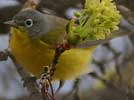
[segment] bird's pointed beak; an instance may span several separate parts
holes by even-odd
[[[12,20],[4,22],[4,24],[10,25],[13,26],[17,26],[17,25],[14,20]]]

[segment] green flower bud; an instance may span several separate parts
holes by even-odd
[[[113,31],[118,30],[118,25],[120,22],[121,16],[116,8],[115,4],[114,4],[113,0],[86,0],[85,4],[84,9],[82,9],[81,13],[77,14],[77,13],[74,14],[78,17],[79,21],[79,25],[76,26],[74,23],[73,24],[69,24],[70,26],[68,27],[74,27],[74,24],[75,26],[75,28],[70,28],[70,32],[68,32],[68,36],[71,37],[75,37],[72,35],[78,36],[80,40],[78,41],[77,39],[76,44],[82,40],[85,39],[91,40],[95,40],[104,39],[108,37]],[[72,40],[74,38],[71,38],[71,42]],[[75,42],[74,40],[73,43]]]

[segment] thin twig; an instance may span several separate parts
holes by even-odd
[[[78,94],[79,88],[79,84],[81,80],[82,79],[77,78],[74,82],[74,84],[72,90],[65,96],[63,100],[71,100],[69,99],[74,100],[80,100],[80,98]]]
[[[67,49],[63,47],[65,46],[61,45],[58,45],[55,51],[55,55],[52,63],[50,71],[50,75],[53,76],[54,74],[55,69],[56,71],[56,66],[62,53]]]
[[[133,25],[134,25],[134,13],[126,7],[122,5],[118,5],[117,7],[121,14]]]
[[[81,80],[78,78],[77,78],[74,83],[73,91],[74,89],[75,91],[74,90],[73,100],[80,100],[78,93],[79,89],[79,84]]]
[[[85,41],[81,43],[74,47],[81,48],[87,48],[92,46],[99,45],[107,43],[114,38],[122,36],[134,34],[134,31],[129,30],[129,32],[127,29],[127,31],[123,29],[119,29],[121,30],[116,31],[112,33],[111,32],[112,36],[108,37],[105,39],[95,40],[91,41],[87,40],[89,41]]]
[[[124,91],[123,91],[118,87],[115,86],[117,85],[114,85],[111,81],[107,80],[100,76],[96,73],[94,72],[92,72],[88,74],[90,76],[96,79],[101,81],[105,86],[114,91],[118,93],[119,94],[124,95],[125,94]]]
[[[41,92],[45,91],[45,93],[41,93],[47,96],[47,98],[49,98],[53,100],[55,100],[55,95],[53,91],[53,88],[51,82],[53,76],[56,69],[56,64],[57,66],[60,57],[63,52],[69,49],[70,49],[70,47],[66,41],[65,39],[64,39],[62,44],[59,44],[55,49],[55,53],[54,58],[50,67],[50,71],[49,69],[46,73],[46,71],[43,72],[40,78],[40,83],[42,87],[41,91],[42,89],[43,91]],[[50,87],[51,91],[51,95],[48,90],[50,90],[48,88]],[[47,88],[45,85],[44,87],[44,84],[48,84]]]
[[[99,69],[102,75],[103,73],[103,76],[106,72],[104,65],[105,63],[104,64],[105,60],[103,61],[98,61],[93,58],[92,61],[92,63],[96,65]]]
[[[107,43],[103,45],[107,48],[107,49],[113,53],[114,57],[113,58],[115,61],[115,65],[116,73],[117,73],[119,77],[119,81],[121,84],[122,80],[122,76],[119,63],[119,60],[118,60],[121,54],[122,53],[117,52],[114,48],[113,49],[109,43]]]

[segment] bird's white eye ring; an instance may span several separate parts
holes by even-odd
[[[25,26],[29,28],[32,27],[33,23],[33,20],[31,19],[26,19],[24,25],[25,23]]]

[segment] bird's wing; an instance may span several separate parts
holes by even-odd
[[[46,19],[47,19],[46,23],[48,24],[45,24],[49,26],[48,29],[49,27],[48,34],[46,34],[40,37],[42,38],[40,38],[43,42],[54,45],[58,44],[62,42],[64,37],[66,33],[65,28],[66,30],[66,26],[68,22],[69,21],[62,18],[56,16],[50,15],[45,15]]]

